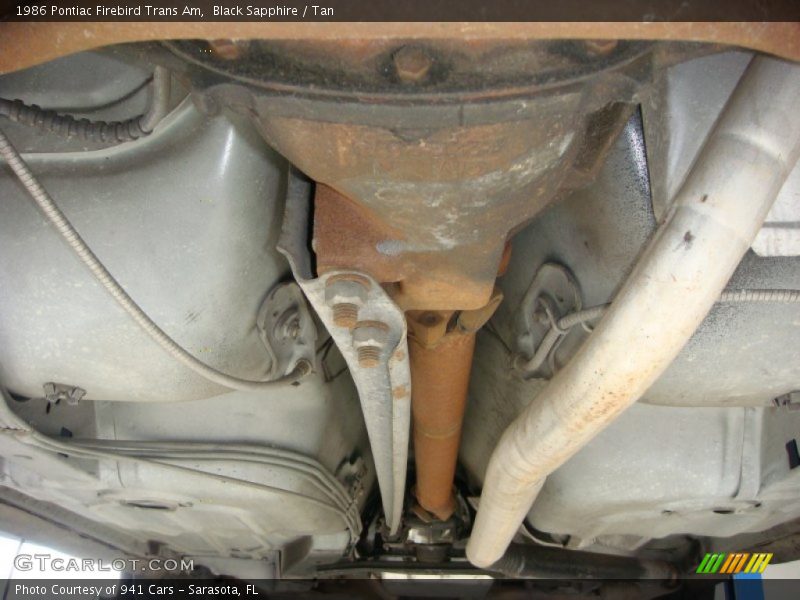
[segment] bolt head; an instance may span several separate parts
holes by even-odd
[[[430,327],[437,325],[441,320],[441,316],[433,312],[427,312],[422,315],[419,320],[421,324]]]
[[[423,49],[412,46],[404,46],[397,51],[393,57],[394,64],[397,75],[401,81],[412,83],[418,83],[425,79],[428,75],[433,64],[433,60]]]
[[[244,40],[218,39],[210,41],[209,43],[211,50],[216,56],[225,60],[232,60],[239,59],[247,49],[250,41]]]
[[[356,324],[352,332],[353,347],[358,348],[366,346],[382,348],[386,345],[388,328],[384,323],[369,321],[363,321]]]
[[[352,332],[352,341],[354,349],[357,351],[359,365],[363,368],[375,368],[380,364],[381,360],[382,350],[386,345],[389,327],[385,323],[378,321],[360,321],[355,326]]]
[[[364,284],[358,280],[332,278],[327,281],[325,291],[325,300],[328,305],[348,304],[360,307],[364,305],[367,299],[368,291]]]
[[[534,321],[542,325],[549,325],[549,320],[546,311],[540,307],[535,310],[533,314]]]
[[[618,42],[617,40],[598,39],[584,40],[584,46],[588,54],[595,56],[604,56],[609,54],[616,49]]]

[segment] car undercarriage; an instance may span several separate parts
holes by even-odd
[[[654,596],[675,590],[709,552],[771,553],[773,563],[800,559],[800,167],[800,54],[795,29],[776,24],[756,37],[699,27],[693,36],[613,31],[597,40],[576,29],[551,37],[509,23],[471,32],[384,25],[326,35],[256,36],[229,24],[211,35],[172,24],[149,33],[115,31],[49,41],[40,33],[0,62],[0,510],[4,525],[30,536],[58,529],[65,543],[114,556],[190,559],[209,574],[247,580],[320,581],[391,573],[541,578],[541,585],[596,591],[584,581],[652,579]]]

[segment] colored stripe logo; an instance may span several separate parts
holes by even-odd
[[[763,573],[765,569],[773,557],[773,553],[707,553],[697,569],[695,573],[709,574]]]

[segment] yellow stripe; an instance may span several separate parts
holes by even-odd
[[[763,560],[765,559],[766,555],[762,553],[760,553],[756,556],[758,556],[758,560],[754,566],[752,571],[750,572],[754,573],[757,573]]]
[[[738,555],[739,554],[729,554],[722,567],[720,568],[719,572],[724,574],[729,573],[729,567],[734,560]]]
[[[760,561],[762,554],[754,553],[751,558],[744,571],[746,573],[752,573],[754,569]]]
[[[762,561],[760,566],[759,573],[763,573],[765,569],[768,565],[773,557],[773,553],[768,553],[763,555],[764,557]]]
[[[732,571],[735,573],[739,573],[742,569],[745,563],[749,556],[749,553],[742,553],[741,558],[736,565],[734,570]]]

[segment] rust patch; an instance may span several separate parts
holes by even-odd
[[[382,283],[394,284],[389,291],[397,303],[405,310],[446,310],[480,308],[484,306],[491,296],[494,285],[495,275],[505,247],[505,236],[497,240],[488,239],[477,245],[456,247],[459,252],[432,249],[428,251],[415,251],[408,234],[389,224],[395,222],[391,217],[383,218],[325,185],[318,183],[315,197],[314,236],[313,246],[317,257],[317,270],[319,274],[341,269],[362,271]],[[428,220],[407,226],[412,230],[418,230],[427,223],[434,229],[436,225],[432,214]]]
[[[407,388],[401,385],[393,388],[392,393],[394,399],[401,399],[408,396],[409,392]]]
[[[626,40],[669,40],[702,42],[744,47],[793,60],[800,60],[800,24],[784,22],[596,22],[420,23],[364,23],[176,22],[9,22],[0,24],[3,42],[0,54],[0,72],[10,72],[80,51],[126,42],[179,39],[237,39],[326,40],[339,46],[346,44],[353,47],[353,54],[364,53],[365,42],[432,39],[447,40],[468,40],[471,46],[479,47],[501,40],[552,40],[557,39]]]
[[[441,519],[447,519],[452,513],[455,506],[452,491],[475,342],[475,329],[464,330],[456,326],[461,316],[452,312],[421,311],[407,314],[410,332],[409,347],[412,387],[412,408],[414,445],[417,475],[416,498],[423,508]],[[474,321],[476,328],[492,315],[502,297],[498,292],[484,309],[480,309],[481,319]]]
[[[450,332],[433,348],[426,348],[412,340],[409,345],[411,365],[413,433],[417,477],[416,490],[417,500],[424,509],[441,519],[447,519],[455,508],[452,491],[458,452],[462,422],[466,404],[469,377],[475,344],[475,335]]]

